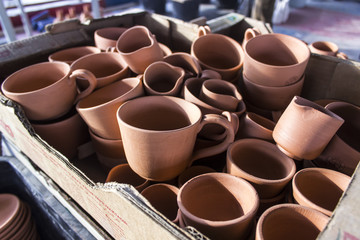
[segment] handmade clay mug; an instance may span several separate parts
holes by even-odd
[[[100,53],[101,50],[93,46],[82,46],[78,47],[74,47],[61,50],[58,51],[49,55],[48,60],[51,62],[55,61],[59,61],[64,62],[70,65],[75,61],[80,58],[87,55],[95,53]]]
[[[186,182],[180,189],[178,196],[178,204],[185,225],[194,227],[205,235],[212,239],[243,239],[249,235],[252,227],[259,204],[259,198],[255,189],[245,180],[226,173],[206,173],[193,178]]]
[[[158,61],[149,65],[144,72],[143,77],[144,88],[147,94],[150,95],[178,96],[182,88],[185,75],[185,71],[182,68],[173,66],[172,65],[162,61]]]
[[[313,160],[319,156],[344,122],[342,118],[321,106],[311,101],[301,97],[295,96],[283,113],[277,123],[273,131],[273,138],[280,150],[293,159],[302,160]]]
[[[112,182],[122,183],[131,185],[137,190],[140,192],[146,188],[150,183],[151,182],[145,179],[144,179],[133,171],[129,164],[125,163],[124,164],[120,164],[112,168],[108,174],[105,182],[107,183]]]
[[[164,56],[163,52],[159,44],[156,39],[155,35],[153,35],[147,27],[138,25],[132,27],[128,29],[121,35],[117,41],[116,46],[117,51],[129,66],[132,71],[137,74],[143,74],[145,70],[151,63],[162,60]]]
[[[187,181],[199,175],[212,172],[216,172],[213,168],[203,165],[193,165],[186,169],[178,176],[178,187],[182,187]]]
[[[165,181],[175,178],[197,159],[217,154],[226,150],[228,146],[234,139],[234,131],[230,122],[222,116],[214,114],[203,115],[198,107],[194,104],[180,98],[168,96],[148,96],[137,98],[129,101],[120,106],[117,113],[117,116],[126,156],[130,165],[134,171],[144,178],[156,181]],[[226,137],[220,144],[193,152],[194,147],[198,132],[203,128],[203,126],[210,123],[220,124],[226,131]]]
[[[107,28],[103,28],[97,29],[94,33],[94,38],[95,46],[101,50],[103,51],[107,51],[111,49],[115,49],[117,41],[122,34],[123,32],[127,30],[127,28],[121,27],[105,27]]]
[[[310,51],[307,45],[302,41],[294,37],[288,35],[276,33],[270,33],[257,36],[249,40],[246,44],[244,49],[245,55],[244,59],[243,74],[251,81],[257,84],[272,87],[286,86],[297,82],[303,75],[310,57]]]
[[[348,59],[347,55],[345,53],[339,52],[339,48],[335,43],[328,41],[316,41],[310,44],[309,43],[309,48],[312,53],[317,53],[315,54],[330,56],[335,56],[344,59]]]
[[[258,29],[253,27],[254,28],[247,28],[245,31],[242,44],[242,48],[244,49],[247,42],[251,39],[257,36],[261,35],[261,33]]]
[[[331,216],[341,197],[347,188],[351,180],[350,176],[341,173],[333,170],[322,168],[307,168],[299,171],[295,174],[292,183],[293,195],[294,199],[298,204],[312,208],[325,214],[328,216]]]
[[[232,81],[238,74],[240,70],[243,65],[244,57],[244,52],[240,44],[232,38],[222,34],[207,33],[197,38],[192,42],[191,49],[191,55],[195,57],[200,64],[203,69],[208,69],[213,70],[220,73],[222,79],[229,81]]]
[[[92,73],[81,68],[72,72],[68,64],[61,62],[45,62],[28,66],[17,71],[4,80],[1,86],[1,90],[5,96],[21,105],[26,115],[29,120],[49,120],[58,118],[66,114],[78,101],[91,93],[96,88],[96,78]],[[88,87],[79,94],[76,82],[76,77],[81,77],[88,82]]]
[[[118,53],[108,52],[100,52],[102,53],[91,54],[83,57],[77,60],[71,64],[71,68],[73,71],[77,69],[86,69],[95,75],[97,82],[97,88],[103,87],[113,82],[130,76],[130,71],[128,66],[126,63]],[[83,79],[77,79],[78,83],[83,87],[87,85],[84,83]]]
[[[103,138],[115,140],[121,139],[120,131],[117,122],[116,111],[123,103],[131,99],[144,95],[143,85],[141,79],[135,77],[133,78],[126,78],[112,83],[95,91],[78,102],[76,106],[76,109],[92,131],[97,135]]]
[[[184,52],[176,52],[164,57],[163,61],[170,64],[174,66],[181,67],[185,72],[185,79],[192,77],[199,77],[201,74],[202,69],[199,63],[193,56],[188,53]]]
[[[141,195],[145,197],[155,209],[161,213],[172,222],[177,223],[179,222],[178,210],[179,210],[177,203],[177,197],[179,190],[178,188],[172,185],[164,183],[158,183],[149,186],[145,188],[145,189],[141,191]]]
[[[244,114],[240,117],[239,128],[235,138],[237,139],[248,138],[255,138],[265,140],[270,142],[274,142],[272,135],[274,127],[275,127],[275,122],[258,114],[251,112],[246,112],[246,114]]]
[[[266,199],[274,197],[280,193],[291,180],[296,171],[296,166],[293,160],[281,152],[274,144],[264,140],[247,138],[249,139],[244,139],[238,140],[229,145],[227,152],[226,161],[227,172],[235,176],[240,177],[250,182],[258,192],[260,199]]]
[[[296,204],[279,204],[267,209],[261,216],[258,221],[256,229],[256,240],[263,240],[292,239],[300,240],[303,239],[316,239],[320,232],[324,230],[329,221],[329,217],[316,210]]]

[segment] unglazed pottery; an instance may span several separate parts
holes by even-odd
[[[124,164],[120,164],[112,168],[108,174],[105,183],[112,182],[123,183],[131,185],[137,190],[140,192],[146,188],[150,183],[148,180],[144,179],[133,171],[129,164],[125,163]]]
[[[333,112],[339,116],[344,119],[344,124],[340,128],[319,157],[313,161],[319,166],[332,169],[346,174],[350,176],[353,174],[360,160],[360,143],[359,139],[360,129],[360,107],[352,104],[340,101],[335,101],[327,104],[325,108]]]
[[[162,61],[158,61],[149,65],[146,69],[143,76],[144,89],[148,95],[155,95],[174,96],[178,96],[182,88],[185,75],[185,71],[180,67],[176,67],[172,65]]]
[[[249,40],[246,44],[244,50],[245,54],[243,72],[248,79],[254,83],[265,86],[274,87],[284,86],[292,84],[300,80],[303,75],[310,57],[310,51],[307,45],[302,41],[294,37],[288,35],[276,33],[270,33],[257,36]]]
[[[121,27],[105,27],[107,28],[103,28],[97,29],[94,33],[94,38],[95,46],[100,49],[100,50],[105,51],[109,50],[111,48],[115,48],[116,47],[116,43],[118,39],[127,28]]]
[[[64,116],[62,118],[51,121],[41,122],[31,122],[31,124],[37,134],[51,146],[52,146],[57,150],[64,155],[70,160],[78,157],[78,147],[84,144],[90,140],[88,129],[87,125],[76,111],[75,109]]]
[[[344,59],[348,59],[347,55],[345,53],[339,52],[339,48],[335,43],[328,41],[316,41],[310,44],[309,43],[309,48],[312,53],[315,53],[320,55],[333,56],[338,57]]]
[[[229,82],[219,79],[209,79],[204,81],[201,89],[199,98],[210,105],[225,111],[234,112],[238,109],[238,105],[243,101],[241,95],[238,91],[235,85]]]
[[[141,193],[150,203],[155,209],[161,213],[171,221],[175,223],[179,222],[178,216],[178,212],[177,197],[179,190],[178,188],[172,185],[163,183],[159,183],[148,186],[144,189]]]
[[[243,64],[244,58],[244,52],[240,44],[232,38],[225,35],[221,34],[208,33],[201,36],[194,40],[191,46],[191,55],[195,57],[198,61],[203,69],[210,69],[220,73],[222,79],[229,81],[238,75]]]
[[[126,78],[112,83],[102,88],[98,89],[88,96],[79,101],[76,106],[76,109],[92,131],[99,136],[106,139],[121,139],[120,131],[117,122],[116,111],[123,103],[131,99],[144,95],[143,82],[138,78],[134,77],[132,78]]]
[[[276,146],[275,144],[262,140],[249,138],[235,141],[235,142],[229,145],[227,152],[226,160],[227,172],[235,176],[245,179],[251,183],[258,192],[260,199],[265,199],[272,198],[279,194],[291,180],[295,173],[296,169],[294,161],[281,152]]]
[[[102,166],[105,170],[105,171],[109,171],[112,168],[120,164],[127,163],[125,154],[122,141],[121,139],[114,139],[116,140],[109,139],[105,139],[98,136],[89,129],[89,131],[92,143],[98,160]]]
[[[261,216],[258,221],[256,229],[256,240],[277,240],[281,239],[304,240],[304,239],[311,240],[315,240],[321,231],[323,231],[329,221],[329,217],[313,209],[295,204],[279,204],[267,209]]]
[[[127,160],[134,171],[144,178],[156,181],[165,181],[175,178],[197,159],[218,154],[226,150],[228,146],[234,139],[234,132],[231,123],[221,116],[214,114],[203,115],[198,107],[194,104],[177,97],[165,96],[149,96],[145,97],[140,97],[129,101],[120,106],[117,116],[126,156]],[[226,136],[220,144],[193,152],[194,147],[197,135],[204,125],[211,123],[220,124],[226,131]]]
[[[236,135],[236,139],[249,138],[255,138],[264,140],[272,142],[274,141],[272,136],[273,130],[275,126],[275,122],[269,119],[255,113],[251,112],[246,112],[246,114],[243,114],[240,118],[239,127],[238,131]]]
[[[243,49],[244,49],[247,42],[251,39],[262,34],[261,33],[257,28],[247,28],[245,31],[243,40],[242,45]]]
[[[194,227],[205,235],[212,239],[243,239],[249,235],[252,227],[259,204],[259,198],[257,193],[253,187],[245,180],[226,173],[206,173],[193,178],[182,186],[178,195],[178,205],[182,215],[185,225]]]
[[[102,53],[91,54],[83,57],[79,59],[72,63],[71,67],[72,71],[79,69],[86,69],[95,75],[97,82],[97,88],[100,88],[118,80],[129,77],[130,76],[130,72],[129,68],[127,64],[118,53],[108,52],[100,52]],[[87,85],[83,82],[83,79],[78,79],[79,84],[83,87]]]
[[[187,181],[199,175],[212,172],[214,172],[216,171],[212,168],[207,166],[201,165],[193,165],[195,166],[191,166],[188,168],[178,176],[178,187],[182,187]]]
[[[297,96],[301,94],[302,89],[305,77],[304,75],[297,81],[291,84],[283,86],[278,87],[274,87],[263,85],[258,84],[253,82],[249,79],[243,73],[244,93],[244,98],[245,98],[254,105],[260,108],[269,110],[274,111],[284,110],[292,100],[294,96]]]
[[[277,195],[271,198],[266,198],[260,199],[259,206],[257,213],[257,217],[260,217],[264,211],[265,211],[269,208],[276,205],[286,203],[286,194],[288,194],[288,189],[289,188],[285,187],[282,192],[281,192]]]
[[[79,69],[71,72],[68,64],[61,62],[45,62],[28,66],[17,71],[4,80],[1,87],[3,94],[10,99],[15,101],[21,105],[26,115],[29,120],[47,120],[59,118],[67,113],[79,100],[88,95],[96,88],[96,77],[90,72],[83,69]],[[88,82],[88,87],[78,94],[76,79],[77,77],[81,77]]]
[[[164,57],[163,61],[168,63],[174,66],[181,67],[185,72],[185,79],[192,77],[198,77],[200,76],[202,71],[201,67],[199,63],[193,56],[188,53],[184,52],[176,52]]]
[[[81,46],[79,47],[68,48],[66,49],[60,50],[50,55],[49,54],[48,60],[51,62],[55,61],[59,61],[64,62],[70,65],[75,61],[80,58],[87,55],[95,53],[100,53],[101,50],[93,46]]]
[[[277,123],[273,131],[273,137],[279,148],[287,155],[292,158],[299,160],[303,159],[306,160],[313,160],[319,156],[344,122],[342,118],[330,111],[311,101],[301,97],[295,96],[283,113]]]
[[[296,173],[292,181],[293,196],[295,201],[299,204],[305,206],[310,207],[327,215],[331,216],[341,197],[343,193],[347,188],[350,182],[351,178],[348,176],[339,172],[333,170],[322,168],[307,168],[301,170]]]
[[[116,44],[117,51],[129,66],[132,71],[137,74],[142,74],[149,65],[154,62],[162,60],[164,56],[163,52],[159,44],[156,39],[155,35],[153,35],[147,27],[138,25],[130,28],[125,31],[119,38]]]
[[[0,194],[0,232],[2,233],[6,229],[13,224],[13,223],[18,217],[18,215],[21,209],[21,204],[20,200],[16,195],[12,194],[11,194],[4,193]]]

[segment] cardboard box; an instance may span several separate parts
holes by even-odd
[[[0,94],[0,129],[5,139],[13,149],[17,158],[27,158],[38,166],[43,172],[49,176],[103,228],[115,239],[205,239],[206,237],[191,227],[181,229],[172,223],[156,210],[131,186],[124,184],[109,184],[97,183],[91,174],[94,169],[86,169],[95,158],[91,157],[82,160],[75,164],[67,159],[59,152],[40,138],[34,131],[19,105]],[[15,71],[31,64],[46,61],[49,54],[60,49],[76,46],[93,44],[93,32],[99,28],[113,26],[123,26],[128,27],[140,24],[148,27],[157,37],[158,41],[167,45],[174,51],[184,51],[189,52],[192,41],[197,37],[198,25],[158,15],[143,12],[94,20],[88,25],[82,25],[75,20],[49,26],[46,33],[24,40],[0,46],[0,76],[2,80]],[[360,63],[313,55],[306,71],[306,79],[302,96],[311,100],[326,98],[334,98],[360,105],[360,86],[357,82],[360,78]],[[360,201],[355,197],[359,190],[356,186],[359,178],[355,172],[351,185],[341,201],[331,221],[324,232],[320,235],[319,239],[334,239],[340,235],[343,240],[347,236],[360,236],[359,229],[350,224],[346,224],[346,220],[359,224],[356,204]],[[230,14],[207,22],[213,32],[225,34],[241,42],[246,28],[256,26],[262,33],[271,32],[269,26],[237,14]]]

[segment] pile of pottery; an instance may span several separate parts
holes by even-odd
[[[32,217],[30,208],[28,204],[20,200],[16,195],[12,194],[8,194],[2,193],[0,196],[0,239],[9,240],[17,240],[24,239],[35,240],[39,238],[34,219]]]
[[[135,26],[130,28],[107,28],[97,30],[94,34],[95,46],[87,46],[62,50],[49,55],[49,62],[31,65],[16,72],[7,78],[2,85],[4,95],[20,104],[34,128],[35,132],[71,160],[77,157],[78,147],[90,140],[98,159],[108,174],[105,181],[130,184],[142,194],[153,208],[181,227],[192,226],[213,239],[260,239],[272,239],[287,238],[314,239],[324,228],[342,194],[346,190],[359,159],[359,145],[351,136],[359,136],[359,117],[354,120],[349,116],[359,116],[360,108],[354,105],[337,102],[323,106],[299,96],[305,77],[304,72],[310,56],[310,50],[305,43],[295,38],[280,34],[261,34],[251,29],[247,31],[242,45],[228,36],[212,33],[208,27],[199,27],[199,36],[193,41],[190,52],[173,52],[166,46],[157,42],[156,36],[143,26]],[[337,153],[339,148],[348,149],[346,160]],[[216,159],[218,167],[206,165]],[[286,222],[288,227],[284,229],[278,226],[282,222]],[[302,169],[306,164],[311,164],[314,168]],[[343,168],[337,168],[335,163],[347,165]],[[272,112],[270,120],[265,113]],[[331,158],[332,164],[324,165]]]

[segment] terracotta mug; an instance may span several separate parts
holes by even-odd
[[[251,112],[246,112],[246,114],[245,114],[240,117],[239,128],[236,137],[236,139],[250,138],[255,138],[264,140],[272,142],[274,142],[272,135],[274,127],[275,127],[275,122],[258,114]]]
[[[257,84],[272,87],[286,86],[297,82],[303,75],[310,57],[310,51],[307,45],[302,41],[294,37],[288,35],[276,33],[270,33],[257,36],[249,40],[246,44],[244,49],[245,55],[244,59],[243,74],[251,81]]]
[[[74,109],[59,119],[54,120],[50,121],[31,121],[31,124],[37,134],[49,144],[65,156],[70,160],[78,157],[78,147],[88,142],[90,139],[87,126],[75,109]]]
[[[116,44],[116,49],[117,51],[129,66],[132,71],[137,74],[143,74],[145,70],[151,63],[162,60],[164,56],[163,52],[159,44],[156,39],[155,35],[153,35],[147,27],[138,25],[130,28],[125,31],[119,38]]]
[[[127,30],[127,28],[121,27],[105,27],[107,28],[103,28],[97,29],[94,33],[94,38],[95,46],[101,50],[103,51],[107,51],[111,49],[115,49],[117,41],[122,34],[123,32]]]
[[[178,176],[178,187],[182,187],[187,181],[199,175],[212,172],[217,172],[212,168],[207,166],[201,165],[193,165],[186,169]]]
[[[108,52],[100,52],[102,53],[91,54],[83,57],[77,60],[71,64],[71,70],[82,69],[86,69],[95,75],[97,82],[97,88],[100,88],[118,80],[129,77],[130,75],[130,71],[127,64],[121,57],[118,53]],[[81,78],[77,80],[81,87],[86,87],[86,83]]]
[[[344,122],[342,118],[321,106],[311,101],[301,97],[295,96],[283,113],[277,123],[273,131],[273,138],[280,150],[290,157],[299,160],[303,159],[306,160],[313,160],[319,156]]]
[[[192,77],[197,77],[201,75],[201,71],[202,71],[201,67],[199,63],[193,56],[188,53],[184,52],[176,52],[164,57],[163,61],[170,64],[174,66],[181,67],[185,72],[185,79]]]
[[[177,197],[179,190],[178,188],[172,185],[164,183],[159,183],[148,186],[145,189],[141,191],[141,195],[145,197],[155,209],[161,213],[167,218],[174,223],[178,224],[179,220],[178,211],[179,209],[177,203]]]
[[[205,235],[212,239],[243,239],[249,235],[252,227],[259,204],[259,198],[255,189],[245,180],[226,173],[208,173],[197,176],[191,179],[181,187],[178,196],[178,204],[185,225],[194,227]]]
[[[348,59],[347,55],[345,53],[339,52],[339,48],[335,43],[328,41],[315,41],[309,45],[309,48],[312,53],[315,53],[320,55],[333,56],[338,57],[344,59]]]
[[[220,73],[222,79],[232,82],[234,78],[238,75],[243,64],[244,58],[244,52],[240,44],[232,38],[222,34],[207,33],[201,36],[200,36],[194,40],[191,46],[191,55],[195,57],[198,61],[203,69],[208,69],[213,70]]]
[[[144,89],[148,95],[160,95],[175,96],[179,95],[182,88],[185,75],[185,71],[182,68],[173,66],[172,65],[162,61],[158,61],[149,65],[146,69],[143,76]]]
[[[48,59],[50,62],[59,61],[64,62],[70,65],[75,61],[80,58],[87,55],[95,53],[100,53],[100,49],[97,48],[93,46],[81,46],[79,47],[74,47],[61,50],[55,52],[50,55],[49,55]]]
[[[92,131],[97,135],[103,138],[115,140],[121,139],[120,131],[117,122],[116,111],[123,103],[131,99],[145,95],[142,82],[139,78],[133,78],[126,78],[112,83],[93,92],[93,93],[79,101],[76,106],[76,109]]]
[[[266,199],[274,197],[280,193],[291,180],[296,171],[296,166],[293,160],[281,152],[274,144],[264,140],[247,138],[235,141],[234,143],[230,144],[227,151],[226,162],[227,172],[235,176],[245,179],[251,183],[258,192],[260,199]]]
[[[257,36],[261,35],[261,33],[258,29],[254,27],[255,28],[247,28],[245,31],[243,40],[242,45],[243,49],[244,49],[247,42],[251,39]]]
[[[328,216],[331,216],[340,199],[342,195],[345,191],[350,183],[351,178],[348,176],[339,172],[333,170],[321,168],[307,168],[301,170],[296,173],[292,181],[293,196],[295,201],[299,204],[312,208],[325,214]]]
[[[136,190],[140,192],[146,188],[150,183],[151,182],[145,179],[144,179],[133,171],[129,164],[125,163],[124,164],[120,164],[112,168],[108,174],[105,183],[114,182],[132,185]]]
[[[49,120],[58,118],[66,114],[78,101],[91,93],[96,88],[96,78],[91,72],[81,69],[71,71],[70,67],[68,64],[61,62],[45,62],[28,66],[17,71],[4,80],[1,86],[1,90],[5,96],[21,105],[26,115],[29,120]],[[76,77],[83,77],[88,83],[88,87],[79,94],[76,82]]]
[[[311,239],[315,240],[320,233],[324,230],[329,221],[329,217],[313,209],[295,204],[279,204],[267,209],[261,216],[258,221],[256,229],[256,240],[262,240],[295,239],[293,240]]]
[[[121,134],[127,159],[134,171],[144,178],[156,181],[165,181],[175,178],[196,160],[205,157],[218,154],[226,150],[228,146],[234,139],[234,132],[231,123],[225,118],[217,114],[203,116],[199,108],[195,105],[183,99],[169,96],[148,96],[134,99],[125,103],[118,108],[117,116]],[[210,123],[220,124],[226,131],[226,137],[220,144],[193,152],[194,147],[198,132],[203,128],[203,126]]]

